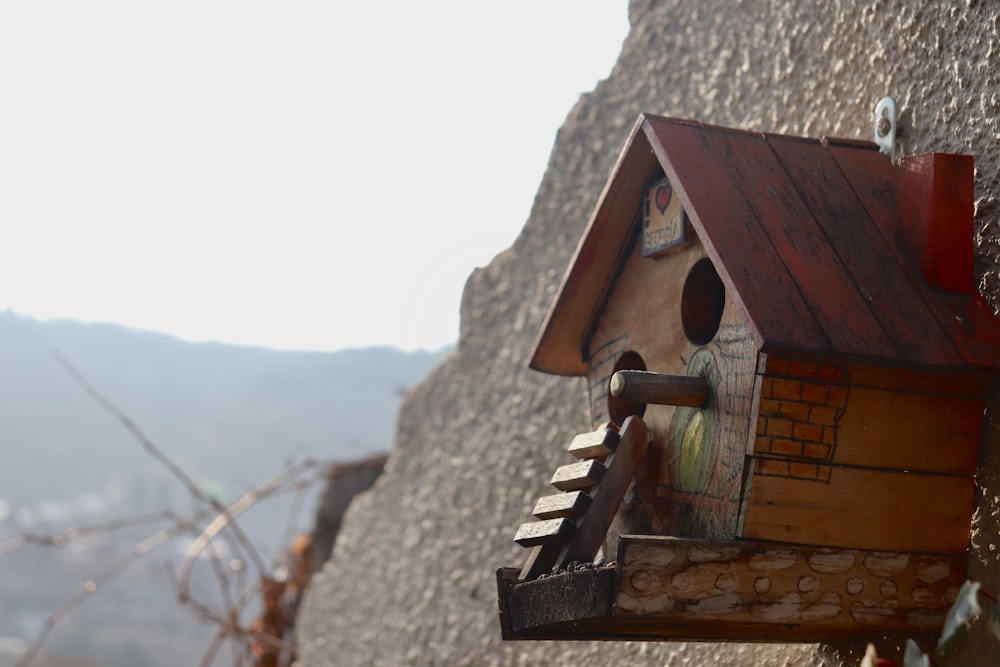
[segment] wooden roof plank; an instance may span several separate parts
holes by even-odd
[[[930,311],[920,291],[895,265],[900,259],[891,249],[826,147],[818,142],[796,140],[774,135],[765,136],[787,173],[788,182],[795,186],[828,241],[831,254],[839,259],[899,358],[911,362],[945,366],[960,365],[962,361],[950,338]]]
[[[857,142],[845,140],[824,138],[822,142],[859,200],[863,203],[870,217],[894,253],[897,249],[895,238],[898,221],[896,209],[897,193],[897,173],[890,160],[875,149],[861,149]]]
[[[942,323],[949,323],[958,330],[953,339],[967,365],[975,370],[995,372],[1000,366],[1000,323],[990,307],[979,293],[969,295],[928,291],[934,313]]]
[[[962,365],[988,371],[1000,368],[1000,323],[978,293],[972,295],[947,293],[930,290],[911,259],[902,253],[896,234],[899,223],[896,210],[896,170],[885,157],[875,151],[860,151],[829,140],[828,144],[830,153],[873,219],[896,260],[896,264],[922,297],[928,310],[932,313],[959,353]]]
[[[857,358],[912,366],[989,371],[1000,369],[1000,324],[980,297],[931,291],[898,239],[897,170],[867,142],[836,140],[815,141],[718,128],[696,122],[643,115],[633,129],[583,237],[536,344],[530,367],[557,374],[580,375],[587,373],[586,340],[599,316],[618,267],[625,257],[642,188],[663,169],[672,184],[759,350],[814,355],[844,354]],[[820,146],[825,146],[837,168],[823,162],[817,175],[809,172]],[[776,142],[804,153],[781,163],[772,149]],[[861,208],[867,212],[868,225],[841,225],[840,215],[862,220]]]
[[[645,123],[652,146],[682,201],[689,217],[726,286],[728,295],[742,310],[758,346],[770,343],[783,347],[813,351],[830,349],[830,343],[781,259],[780,255],[754,211],[740,194],[742,186],[727,170],[719,168],[717,149],[709,141],[701,125],[657,117],[646,116]],[[767,289],[745,289],[746,285],[766,285]],[[706,233],[709,225],[714,233]]]
[[[709,142],[730,172],[737,192],[741,191],[759,219],[767,222],[765,228],[777,252],[836,352],[859,355],[875,355],[889,359],[895,358],[895,350],[864,297],[858,291],[847,268],[841,263],[816,221],[814,213],[798,194],[794,179],[782,166],[764,136],[721,131],[708,133]],[[775,288],[759,277],[751,278],[740,288],[747,291],[768,291]],[[742,261],[762,263],[770,258],[748,256]],[[795,321],[786,317],[786,327]],[[792,166],[790,170],[794,174],[798,167]]]

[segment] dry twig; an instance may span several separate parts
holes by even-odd
[[[287,564],[268,569],[235,518],[262,499],[290,492],[296,493],[294,508],[300,508],[303,491],[326,478],[326,466],[311,459],[293,464],[228,506],[203,492],[186,472],[153,443],[131,418],[101,393],[61,353],[55,352],[56,360],[86,394],[121,424],[152,457],[181,483],[191,496],[208,506],[185,518],[170,510],[119,518],[80,527],[73,527],[58,535],[25,534],[0,543],[0,556],[30,545],[62,547],[70,541],[89,535],[165,521],[171,523],[137,544],[123,557],[85,584],[47,617],[41,629],[17,664],[21,667],[30,665],[56,625],[140,558],[182,533],[196,536],[185,555],[176,580],[178,599],[200,618],[216,625],[217,630],[201,661],[201,665],[209,667],[226,641],[233,641],[234,664],[241,665],[244,659],[252,659],[257,667],[267,667],[291,664],[297,648],[285,639],[308,578],[308,543],[297,539]],[[257,576],[250,585],[238,584],[235,597],[233,582],[213,541],[230,534],[255,567]],[[191,574],[203,554],[207,556],[218,584],[221,608],[194,597],[191,591]],[[262,616],[248,625],[241,623],[241,616],[258,596],[262,598]],[[244,577],[241,559],[235,573],[242,583]]]

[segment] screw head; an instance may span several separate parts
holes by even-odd
[[[884,137],[888,135],[891,130],[892,125],[890,121],[887,117],[883,116],[878,121],[877,126],[877,130],[880,137]]]

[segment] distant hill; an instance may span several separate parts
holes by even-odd
[[[116,488],[131,510],[157,509],[174,486],[124,428],[86,396],[54,358],[54,349],[68,359],[95,387],[136,422],[149,438],[201,483],[210,483],[230,498],[270,477],[291,460],[308,456],[346,461],[389,449],[393,440],[396,412],[405,390],[420,381],[448,351],[407,353],[385,347],[327,352],[289,352],[212,343],[190,343],[169,336],[112,325],[59,321],[39,322],[8,311],[0,313],[0,447],[4,462],[0,469],[0,497],[18,508],[87,494],[114,495]]]
[[[386,348],[317,352],[284,352],[219,344],[193,344],[167,336],[115,326],[64,321],[40,322],[8,312],[0,314],[0,546],[22,534],[59,534],[70,525],[88,526],[111,518],[167,510],[187,516],[195,504],[180,484],[146,453],[124,427],[83,392],[52,355],[55,349],[200,485],[230,501],[306,457],[346,463],[391,449],[398,406],[406,390],[424,378],[448,351],[408,353]],[[156,667],[199,663],[214,631],[179,603],[170,572],[176,572],[191,535],[183,535],[133,563],[55,627],[43,650],[112,667]],[[64,549],[33,545],[5,553],[0,547],[0,645],[33,641],[50,615],[87,581],[97,577],[164,524],[155,524],[76,539]],[[311,529],[323,484],[316,484],[299,504],[292,493],[265,499],[240,516],[238,523],[268,566],[283,555],[293,534]],[[218,583],[202,568],[191,581],[197,596],[219,607]]]

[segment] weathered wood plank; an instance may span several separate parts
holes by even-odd
[[[843,175],[867,210],[870,218],[877,226],[890,247],[895,249],[895,245],[892,241],[895,237],[899,220],[896,211],[897,195],[897,174],[892,162],[877,150],[859,150],[856,142],[832,139],[823,140],[828,150]]]
[[[510,576],[510,571],[501,570],[498,574],[500,609],[507,614],[501,621],[510,634],[506,639],[517,638],[526,630],[589,618],[604,618],[610,615],[614,596],[615,570],[609,566],[561,573],[533,581],[515,581]]]
[[[717,155],[725,155],[734,188],[745,196],[758,219],[767,221],[766,232],[805,300],[835,350],[843,353],[878,356],[887,359],[895,359],[896,351],[867,301],[854,283],[848,269],[843,265],[816,221],[815,214],[796,190],[796,178],[788,175],[765,137],[721,132],[705,133]],[[757,278],[740,287],[745,290],[773,290],[775,286],[763,284]],[[761,259],[745,253],[738,261],[758,266]],[[831,196],[854,196],[849,190]],[[785,323],[796,321],[786,312]]]
[[[862,386],[892,390],[917,391],[930,395],[944,395],[965,396],[985,399],[989,393],[990,377],[967,374],[936,374],[915,372],[900,368],[872,367],[848,365],[847,372],[853,386]]]
[[[897,248],[895,252],[898,266],[914,285],[918,286],[927,304],[960,353],[965,364],[971,368],[994,368],[1000,365],[1000,347],[996,344],[1000,336],[1000,325],[977,292],[970,295],[931,291],[926,289],[924,281],[917,268],[908,257],[903,257]],[[853,189],[858,192],[871,217],[876,223],[890,247],[896,247],[898,213],[896,207],[896,173],[890,162],[881,155],[870,151],[858,151],[831,143],[830,151]]]
[[[543,497],[537,501],[532,513],[535,517],[541,520],[560,518],[575,520],[585,513],[591,502],[590,496],[580,490],[574,492],[555,494]]]
[[[1000,365],[1000,322],[994,315],[991,309],[980,294],[962,295],[934,292],[928,296],[938,320],[959,327],[952,338],[956,345],[960,350],[969,369],[982,369],[988,372],[994,372]]]
[[[596,460],[587,460],[576,463],[564,465],[558,468],[550,481],[551,485],[562,491],[567,491],[587,490],[599,483],[605,471],[605,467]]]
[[[829,150],[818,142],[804,141],[773,135],[766,135],[790,182],[794,185],[828,243],[829,250],[846,269],[853,283],[853,289],[861,295],[895,351],[897,358],[912,362],[946,366],[961,364],[961,358],[948,336],[929,310],[918,288],[900,270],[887,270],[886,267],[897,262],[897,257],[848,183]],[[851,325],[856,319],[852,311],[844,309]],[[971,259],[971,242],[968,251]]]
[[[608,463],[607,471],[594,493],[589,509],[576,523],[576,529],[557,562],[557,566],[575,562],[592,562],[602,545],[628,486],[639,463],[644,457],[649,441],[648,429],[640,417],[632,416],[626,419],[623,425],[618,446]]]
[[[616,570],[604,568],[565,573],[534,581],[516,581],[514,569],[498,572],[499,604],[505,639],[707,640],[718,641],[826,641],[837,638],[882,636],[931,637],[939,634],[949,605],[964,579],[964,557],[785,545],[739,540],[713,541],[654,536],[625,536],[619,541]]]
[[[726,287],[728,297],[734,300],[748,319],[748,324],[759,346],[765,341],[795,349],[824,350],[832,348],[806,301],[799,292],[775,245],[765,231],[757,214],[742,195],[744,185],[729,172],[718,167],[719,149],[710,143],[701,125],[648,116],[645,120],[645,130],[654,151],[672,183],[685,185],[683,192],[678,188],[685,210],[713,260]],[[719,230],[709,238],[703,219]],[[714,242],[712,237],[726,239],[725,244]],[[734,159],[731,150],[726,150],[725,158]],[[670,156],[684,156],[675,160]]]
[[[646,536],[624,536],[619,543],[617,563],[621,584],[616,603],[616,615],[662,619],[663,639],[674,635],[674,626],[704,625],[703,636],[734,640],[771,638],[818,639],[847,635],[868,636],[877,633],[897,631],[918,634],[940,632],[950,601],[964,579],[964,559],[960,556],[934,556],[905,553],[771,544],[740,540],[712,541]]]
[[[969,477],[815,465],[811,463],[759,458],[754,461],[749,493],[744,499],[745,509],[742,537],[789,543],[946,554],[964,554],[968,545],[974,497],[974,479]]]
[[[861,366],[851,363],[839,363],[829,359],[806,355],[799,357],[773,353],[759,356],[764,364],[756,371],[762,374],[811,380],[838,381],[848,377],[852,386],[917,392],[942,396],[966,396],[985,399],[990,389],[990,376],[966,373],[918,371],[888,366]],[[839,377],[831,377],[837,373],[830,368],[841,368]]]
[[[612,395],[623,400],[635,403],[695,407],[703,407],[711,396],[711,388],[704,378],[697,376],[672,375],[646,371],[624,370],[613,374],[610,383],[610,391]]]
[[[834,459],[836,464],[975,476],[978,468],[981,432],[986,400],[885,391],[851,386],[848,406],[837,426]]]
[[[530,547],[557,544],[564,544],[574,532],[574,526],[573,522],[563,518],[556,518],[547,520],[527,522],[520,525],[513,540],[523,547]]]
[[[517,568],[509,568],[501,567],[496,572],[496,576],[498,595],[498,614],[501,627],[501,635],[503,640],[508,640],[515,639],[516,637],[511,626],[510,595],[510,590],[517,580],[518,572]]]
[[[611,454],[617,446],[619,439],[617,428],[612,422],[606,422],[593,431],[575,436],[568,449],[569,453],[578,459],[589,459],[605,457]]]

